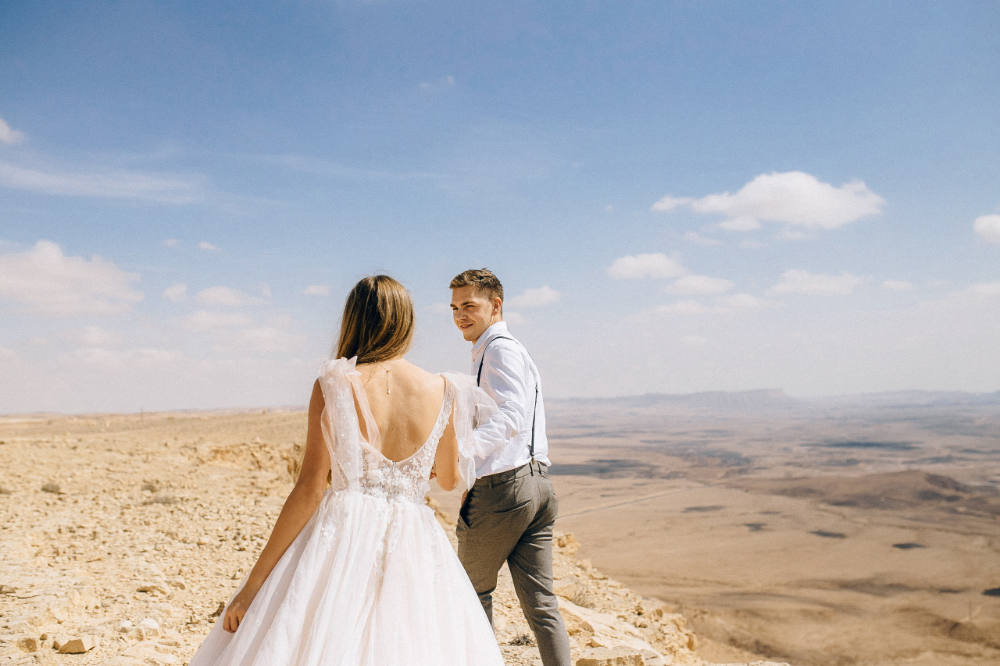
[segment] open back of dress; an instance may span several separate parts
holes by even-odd
[[[315,513],[283,555],[259,591],[235,634],[224,631],[221,616],[192,660],[190,666],[257,665],[422,666],[469,665],[502,666],[502,659],[488,620],[462,566],[433,513],[423,502],[437,445],[450,416],[454,419],[465,483],[472,468],[471,429],[475,410],[484,406],[481,394],[466,380],[446,375],[445,395],[435,425],[424,443],[408,458],[394,462],[363,440],[354,400],[355,390],[370,434],[374,423],[352,358],[327,361],[319,377],[326,405],[322,420],[324,438],[330,454],[332,482]]]

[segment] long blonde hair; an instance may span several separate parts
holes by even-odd
[[[336,352],[337,358],[350,358],[357,355],[357,363],[372,363],[400,356],[408,350],[412,341],[415,317],[411,298],[405,287],[388,275],[376,275],[363,278],[357,283],[348,295],[344,309]]]

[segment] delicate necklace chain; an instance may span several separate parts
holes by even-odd
[[[382,369],[385,371],[385,380],[386,388],[385,393],[388,397],[391,393],[390,378],[391,368],[385,365]],[[377,372],[377,368],[373,367],[380,364],[380,362],[371,364],[373,368],[364,381],[364,384],[367,385]]]

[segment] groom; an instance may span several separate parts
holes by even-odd
[[[492,624],[492,596],[501,566],[506,560],[523,613],[535,635],[544,666],[570,666],[569,640],[553,591],[552,558],[553,527],[558,505],[548,474],[549,460],[539,372],[525,348],[509,332],[503,318],[503,288],[498,278],[489,269],[466,270],[451,280],[453,320],[466,340],[473,343],[472,362],[478,384],[497,402],[499,409],[490,419],[478,425],[473,436],[496,452],[489,457],[477,460],[477,479],[462,503],[457,528],[458,554]]]

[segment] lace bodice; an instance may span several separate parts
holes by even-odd
[[[445,389],[440,410],[434,425],[426,440],[411,456],[399,461],[392,461],[362,438],[355,402],[356,397],[366,423],[366,432],[371,434],[377,431],[365,393],[360,384],[360,374],[355,368],[355,360],[335,359],[326,363],[320,376],[320,382],[326,404],[322,419],[324,438],[330,454],[332,483],[332,490],[354,490],[386,500],[407,500],[421,503],[429,488],[429,475],[433,464],[438,443],[452,413],[456,389],[455,384],[445,375]]]

